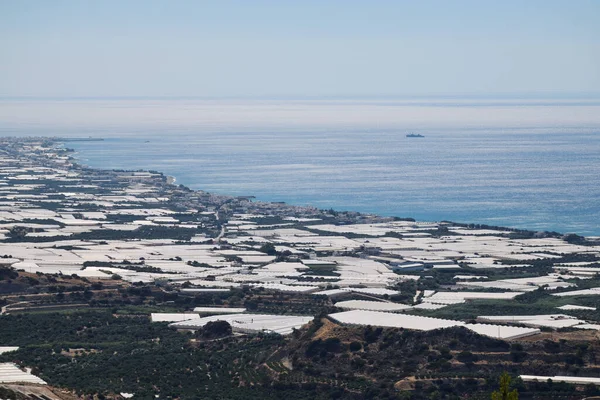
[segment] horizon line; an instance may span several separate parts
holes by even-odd
[[[252,100],[358,100],[450,100],[454,99],[495,100],[600,100],[600,92],[529,92],[517,93],[491,93],[487,94],[475,93],[446,93],[424,94],[383,94],[379,95],[369,94],[343,95],[235,95],[213,96],[191,95],[22,95],[18,96],[10,95],[0,95],[0,100],[124,100]]]

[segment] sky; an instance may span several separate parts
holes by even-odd
[[[600,94],[600,1],[592,0],[413,1],[243,0],[188,1],[182,0],[86,0],[0,0],[0,97],[102,97],[301,98],[471,96],[596,96]]]

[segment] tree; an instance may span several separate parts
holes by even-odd
[[[356,352],[361,350],[362,349],[362,345],[361,343],[357,341],[354,341],[350,343],[349,348],[352,352]]]
[[[567,242],[571,244],[585,244],[586,241],[585,237],[577,235],[578,234],[570,234],[564,235],[562,239]]]
[[[273,243],[265,243],[264,246],[263,244],[259,250],[259,251],[265,253],[269,255],[276,255],[277,253],[275,246]]]
[[[232,333],[232,327],[228,322],[224,321],[216,320],[218,321],[209,321],[202,329],[197,332],[197,336],[209,339],[219,338],[231,335]]]
[[[491,400],[518,400],[518,391],[515,389],[509,392],[509,388],[511,379],[510,375],[505,371],[500,378],[500,387],[498,391],[494,391],[491,396]]]
[[[14,226],[8,231],[8,236],[16,240],[23,240],[26,236],[29,231],[29,229],[25,227],[21,226]]]

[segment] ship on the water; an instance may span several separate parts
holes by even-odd
[[[423,138],[424,136],[420,134],[416,134],[410,133],[412,134],[407,134],[406,137],[411,138]]]

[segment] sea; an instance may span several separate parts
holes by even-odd
[[[450,221],[595,236],[600,235],[600,100],[592,98],[534,99],[482,99],[460,98],[425,99],[148,99],[4,99],[0,101],[0,136],[42,135],[67,137],[102,138],[102,141],[67,141],[64,146],[74,149],[80,163],[96,168],[157,170],[174,177],[177,183],[196,189],[220,194],[254,196],[260,200],[315,206],[324,209],[349,210],[388,216],[409,217],[424,221]],[[416,133],[424,137],[406,137]]]

